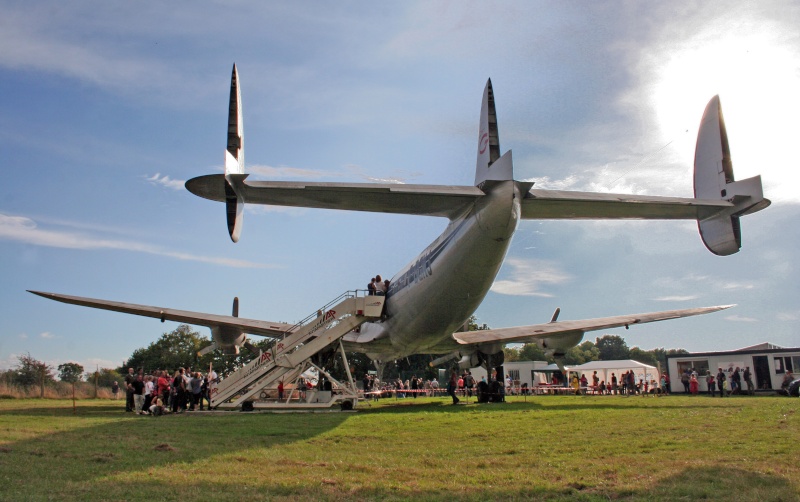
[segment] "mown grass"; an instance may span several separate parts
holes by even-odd
[[[504,404],[447,406],[445,398],[386,400],[353,413],[298,414],[200,413],[152,418],[123,413],[121,401],[80,400],[75,414],[69,400],[0,400],[0,500],[294,500],[298,499],[353,500],[610,500],[800,500],[798,399],[771,397],[716,399],[701,397],[648,398],[549,396],[510,399]]]

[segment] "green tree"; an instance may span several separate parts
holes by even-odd
[[[565,357],[565,365],[577,365],[599,359],[600,352],[593,342],[587,340],[578,345],[567,350]]]
[[[621,360],[630,358],[630,351],[624,339],[618,335],[604,335],[604,336],[597,338],[595,344],[599,351],[599,360]]]
[[[429,363],[432,359],[430,355],[420,354],[416,354],[397,360],[394,366],[390,365],[387,368],[385,378],[399,378],[406,380],[414,376],[418,378],[435,378],[437,373],[436,369],[430,367]]]
[[[504,362],[510,362],[519,361],[521,360],[520,353],[520,349],[509,345],[508,345],[503,348],[504,356]]]
[[[646,364],[653,366],[656,366],[657,362],[657,359],[655,355],[652,351],[646,351],[635,346],[630,349],[630,359]]]
[[[75,383],[81,380],[83,373],[84,369],[82,365],[76,363],[68,362],[70,363],[65,363],[58,366],[59,380],[70,383]]]
[[[519,354],[520,360],[525,361],[547,361],[551,363],[555,361],[547,358],[543,350],[535,343],[527,343],[520,349]]]
[[[661,364],[662,369],[666,369],[666,355],[690,354],[687,350],[683,349],[674,349],[656,348],[651,351],[655,357],[657,362]]]
[[[124,380],[123,376],[115,369],[101,368],[97,371],[98,375],[97,383],[99,387],[111,387],[112,383],[115,381],[123,385],[122,381]],[[87,381],[93,384],[94,380],[95,372],[88,372],[83,376]]]
[[[191,367],[204,373],[211,367],[221,376],[226,376],[252,360],[259,355],[261,351],[266,350],[274,343],[274,340],[269,338],[261,338],[257,340],[250,340],[251,345],[256,349],[254,351],[245,346],[240,347],[239,353],[235,355],[226,354],[220,350],[215,350],[199,359],[195,358],[196,362]],[[201,349],[211,343],[207,340],[201,345]]]
[[[470,316],[465,325],[467,329],[465,330],[468,331],[486,330],[490,329],[486,323],[479,325],[477,321],[477,317],[473,314],[474,315]]]
[[[14,370],[13,378],[16,385],[26,386],[41,385],[45,385],[55,383],[52,367],[44,362],[36,360],[29,353],[17,357],[19,362],[17,366]]]
[[[121,373],[127,373],[127,367],[132,367],[136,369],[142,369],[148,372],[158,369],[173,371],[180,367],[197,367],[199,360],[196,353],[202,348],[210,344],[209,340],[192,330],[190,326],[183,324],[172,331],[164,334],[156,341],[145,348],[136,349],[123,367],[116,369]]]

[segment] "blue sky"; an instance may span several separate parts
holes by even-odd
[[[178,325],[51,302],[24,292],[31,289],[226,314],[234,296],[240,296],[242,317],[291,322],[301,319],[345,290],[364,287],[372,275],[392,276],[445,228],[445,220],[434,218],[248,206],[241,242],[234,245],[227,236],[223,206],[193,196],[182,188],[186,178],[222,171],[230,67],[236,61],[242,80],[247,169],[258,179],[365,182],[383,180],[411,183],[470,185],[481,94],[487,77],[493,80],[502,150],[514,149],[516,179],[534,180],[537,187],[691,197],[691,173],[696,129],[707,100],[720,93],[737,180],[761,173],[771,208],[743,219],[743,250],[733,257],[719,258],[704,249],[693,222],[522,222],[496,283],[476,315],[494,328],[548,321],[556,306],[569,319],[735,303],[738,307],[721,313],[611,332],[642,348],[679,347],[694,351],[733,349],[765,341],[787,346],[800,346],[797,259],[800,173],[796,152],[800,106],[800,4],[788,2],[379,2],[203,2],[160,4],[5,1],[0,26],[0,149],[4,175],[0,203],[0,305],[0,367],[11,367],[24,352],[54,365],[73,360],[88,368],[117,366],[135,350]]]

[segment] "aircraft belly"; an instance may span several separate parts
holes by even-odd
[[[471,215],[464,222],[454,239],[431,265],[429,274],[415,282],[412,287],[405,288],[388,299],[389,319],[384,323],[396,351],[403,354],[425,353],[451,339],[452,333],[458,330],[479,306],[492,284],[501,266],[509,245],[514,226],[499,240],[496,227],[486,229],[486,218],[480,220]],[[508,211],[504,216],[508,220]]]

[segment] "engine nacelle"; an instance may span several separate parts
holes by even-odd
[[[246,343],[246,335],[237,329],[233,329],[225,327],[216,326],[216,327],[211,328],[212,340],[218,349],[222,350],[227,355],[234,355],[239,353],[239,348]]]
[[[579,344],[583,338],[583,332],[577,331],[579,332],[561,334],[556,337],[538,338],[535,343],[541,348],[548,357],[554,357],[557,355],[562,355],[568,351],[571,348]]]
[[[469,369],[483,366],[490,358],[492,366],[498,366],[503,364],[504,360],[504,352],[501,350],[490,355],[480,351],[476,351],[468,354],[463,354],[458,364],[460,369]]]
[[[462,356],[458,363],[459,368],[463,370],[474,368],[479,366],[483,363],[479,355],[479,352],[473,352]]]

